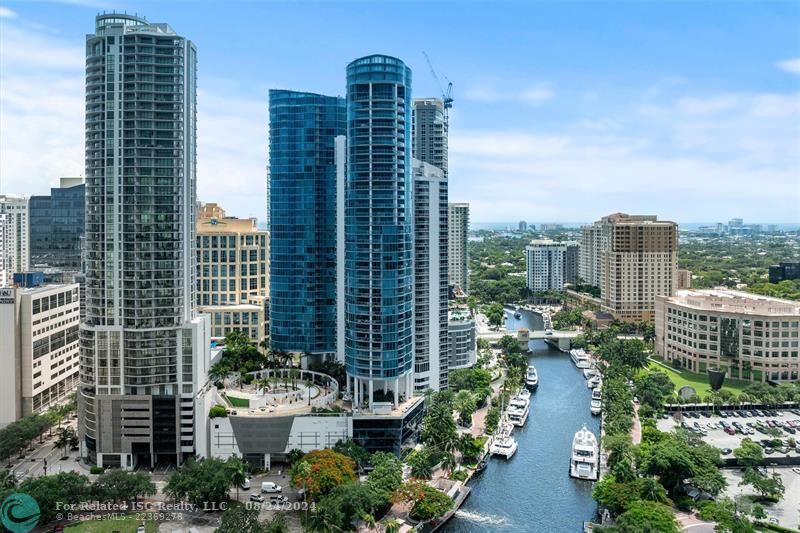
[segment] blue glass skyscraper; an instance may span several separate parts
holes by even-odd
[[[413,244],[413,190],[411,152],[411,71],[400,59],[382,55],[372,55],[352,61],[347,67],[347,172],[345,188],[345,362],[347,374],[353,381],[356,405],[371,405],[377,399],[391,400],[396,405],[400,394],[410,397],[412,388],[414,330],[413,325],[414,291]]]
[[[269,90],[270,172],[269,226],[270,230],[270,345],[273,350],[317,354],[333,354],[336,350],[336,223],[336,172],[334,142],[336,136],[345,134],[345,103],[344,98],[284,90]]]

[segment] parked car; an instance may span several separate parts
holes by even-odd
[[[289,501],[288,497],[280,495],[275,495],[270,497],[270,499],[269,503],[272,505],[285,505],[283,504],[289,503]]]
[[[256,502],[263,503],[265,500],[264,496],[260,494],[251,494],[249,499],[252,501]]]
[[[733,451],[729,448],[724,448],[719,452],[723,455],[730,455],[732,452]]]

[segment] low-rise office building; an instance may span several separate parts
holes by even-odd
[[[197,221],[197,261],[198,277],[196,298],[199,312],[211,315],[211,340],[220,340],[229,332],[239,330],[249,335],[252,340],[260,344],[268,338],[268,232],[257,229],[256,219],[218,218],[205,218]],[[209,212],[224,212],[215,204],[205,204],[215,208]]]
[[[78,341],[80,306],[78,284],[46,285],[25,288],[0,288],[0,337],[2,344],[0,351],[0,365],[4,371],[0,375],[0,428],[25,416],[43,412],[65,400],[77,385],[79,369],[79,345]]]
[[[778,381],[797,381],[800,370],[800,303],[731,290],[717,289],[713,290],[680,290],[673,297],[656,296],[655,321],[656,337],[655,346],[657,355],[671,362],[677,361],[690,371],[703,373],[713,367],[727,371],[727,377],[757,382]]]

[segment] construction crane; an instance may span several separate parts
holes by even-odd
[[[430,71],[437,84],[442,97],[443,102],[445,123],[449,125],[449,115],[448,111],[453,105],[454,100],[452,96],[453,83],[448,80],[448,83],[446,93],[443,88],[440,80],[428,55],[424,50],[423,53],[424,56],[430,69]]]

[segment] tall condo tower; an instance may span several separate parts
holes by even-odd
[[[195,452],[194,403],[200,378],[205,375],[209,357],[209,317],[195,312],[196,257],[195,228],[196,208],[196,48],[192,42],[176,34],[166,23],[151,23],[140,17],[121,14],[97,15],[95,32],[86,38],[86,313],[80,334],[81,357],[80,366],[79,415],[82,456],[100,465],[125,468],[166,462],[179,463]]]
[[[468,291],[468,251],[469,209],[469,203],[449,203],[448,226],[448,276],[450,285],[460,288],[464,291]]]
[[[437,98],[419,98],[413,100],[413,157],[419,160],[437,167],[442,170],[446,179],[448,172],[448,125],[444,113],[444,102]]]
[[[447,227],[448,206],[447,197],[447,179],[440,168],[413,158],[415,230],[414,255],[415,283],[415,334],[414,387],[416,391],[447,389],[449,362],[448,310]]]
[[[270,345],[273,350],[311,354],[331,355],[336,353],[336,317],[337,279],[336,262],[337,240],[337,208],[335,138],[346,133],[346,110],[344,98],[284,90],[269,90],[270,136],[270,192],[269,225],[271,233],[270,262]]]
[[[352,61],[347,67],[347,172],[345,188],[345,339],[344,354],[347,375],[352,384],[355,405],[371,408],[377,398],[388,400],[396,407],[400,395],[411,397],[413,386],[414,333],[413,186],[411,163],[411,70],[399,59],[383,55],[372,55]]]

